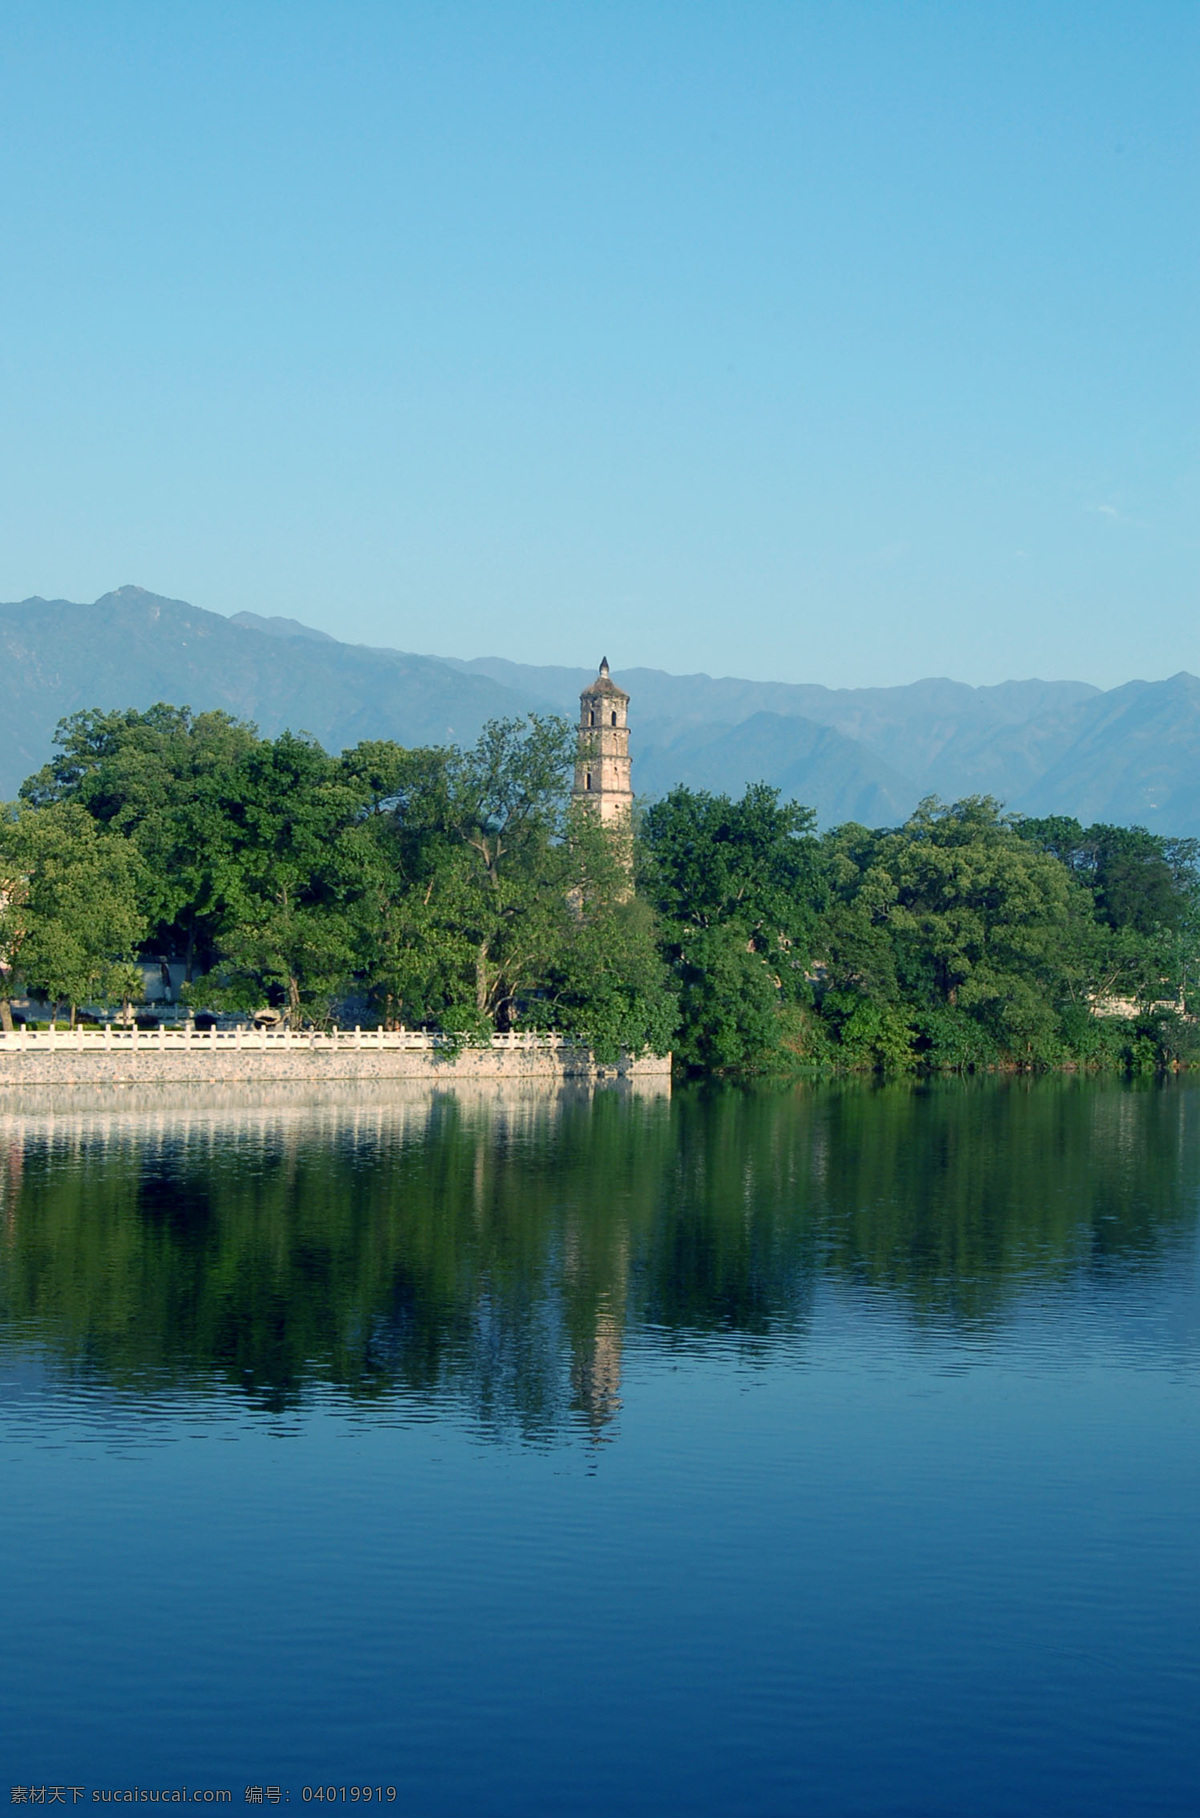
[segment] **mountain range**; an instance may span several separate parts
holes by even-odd
[[[1132,681],[1107,691],[1076,681],[1017,681],[979,688],[941,678],[888,688],[847,689],[623,668],[615,674],[630,693],[636,790],[656,797],[677,783],[734,793],[760,778],[816,808],[823,826],[852,819],[876,826],[897,823],[924,795],[992,794],[1015,810],[1144,825],[1158,832],[1200,836],[1200,680],[1184,671],[1164,681]],[[515,664],[503,658],[453,659],[347,644],[292,619],[241,612],[230,618],[126,585],[90,604],[36,598],[0,607],[0,797],[14,796],[21,780],[49,758],[56,721],[81,707],[146,707],[159,700],[233,712],[272,735],[286,727],[310,732],[332,751],[369,737],[391,737],[405,744],[471,742],[487,719],[535,710],[576,714],[579,692],[596,670]]]

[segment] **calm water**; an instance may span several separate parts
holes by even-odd
[[[394,1786],[405,1813],[1195,1814],[1200,1806],[1200,1088],[1051,1081],[869,1090],[521,1096],[0,1100],[0,1771],[6,1785],[230,1787],[276,1786],[299,1807],[305,1786]]]

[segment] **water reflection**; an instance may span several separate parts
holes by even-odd
[[[547,1093],[378,1091],[181,1098],[65,1094],[0,1100],[0,1342],[10,1359],[37,1349],[60,1371],[125,1389],[232,1384],[267,1407],[287,1409],[320,1384],[353,1401],[454,1396],[487,1429],[547,1438],[569,1420],[602,1437],[621,1408],[622,1355],[640,1335],[662,1344],[800,1342],[821,1285],[882,1297],[919,1329],[984,1335],[1011,1316],[1031,1289],[1153,1269],[1194,1225],[1199,1095],[1189,1084],[1140,1087],[1056,1080],[641,1096],[624,1089]]]

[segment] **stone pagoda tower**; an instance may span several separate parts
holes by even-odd
[[[579,745],[573,793],[576,799],[592,806],[607,825],[622,820],[630,826],[633,803],[627,710],[630,697],[611,680],[606,657],[601,662],[597,678],[580,695]]]

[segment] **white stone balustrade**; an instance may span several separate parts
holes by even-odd
[[[10,1033],[0,1030],[0,1051],[6,1048],[24,1052],[82,1051],[97,1048],[106,1051],[214,1050],[218,1047],[262,1051],[315,1050],[395,1050],[413,1052],[452,1051],[458,1046],[453,1037],[419,1030],[351,1029],[276,1030],[243,1026],[202,1029],[161,1025],[146,1031],[130,1025],[82,1025],[39,1028],[20,1027]],[[500,1052],[586,1046],[560,1034],[523,1031],[493,1034],[489,1042],[471,1045]]]

